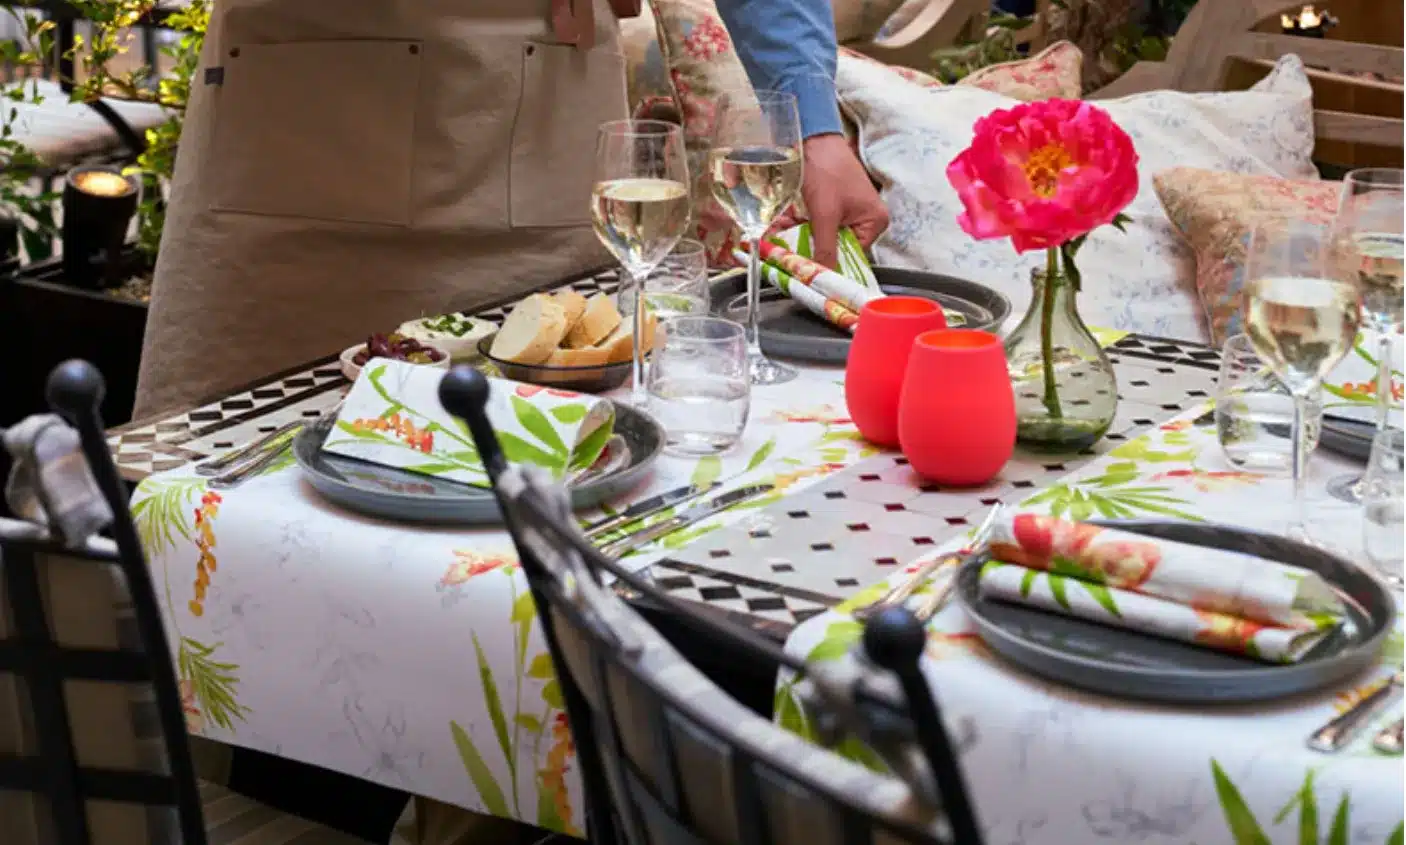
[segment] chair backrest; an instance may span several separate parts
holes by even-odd
[[[204,843],[205,837],[179,693],[149,573],[97,413],[102,391],[101,375],[85,362],[68,362],[57,369],[49,381],[49,399],[78,431],[83,458],[114,517],[111,539],[66,537],[34,522],[0,519],[0,844],[13,845],[146,845],[153,843]]]
[[[1286,53],[1301,56],[1318,95],[1325,85],[1369,95],[1384,94],[1394,101],[1394,115],[1320,108],[1315,110],[1315,131],[1319,142],[1360,145],[1393,150],[1399,167],[1403,138],[1402,104],[1403,50],[1400,45],[1362,43],[1288,35],[1277,31],[1282,13],[1297,14],[1305,4],[1302,0],[1210,0],[1196,4],[1174,39],[1165,62],[1141,62],[1106,87],[1088,96],[1093,99],[1105,99],[1159,89],[1198,92],[1225,90],[1237,65],[1266,69]],[[1379,0],[1344,1],[1330,4],[1341,14],[1341,6],[1350,5],[1365,9]]]
[[[877,616],[865,632],[865,653],[832,666],[808,667],[759,636],[678,602],[600,553],[580,533],[563,487],[533,468],[507,467],[485,412],[489,381],[463,366],[446,374],[439,393],[444,408],[466,420],[490,477],[536,601],[563,696],[586,791],[588,833],[593,842],[656,843],[855,845],[862,843],[979,843],[980,839],[955,756],[918,664],[926,638],[922,626],[906,611]],[[698,642],[722,653],[746,653],[802,675],[813,693],[805,704],[812,721],[829,739],[848,733],[869,745],[893,773],[874,772],[777,726],[736,701],[690,664],[601,578],[605,573],[684,623]]]

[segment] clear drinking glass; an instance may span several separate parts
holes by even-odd
[[[1403,543],[1406,526],[1403,522],[1403,494],[1406,490],[1403,457],[1403,435],[1401,431],[1388,429],[1376,435],[1362,485],[1362,499],[1364,515],[1364,545],[1367,556],[1385,580],[1399,588],[1403,586]]]
[[[640,407],[646,403],[642,339],[645,335],[645,311],[640,305],[644,279],[672,250],[686,230],[690,214],[687,164],[682,129],[677,124],[648,120],[622,120],[603,123],[598,131],[596,151],[596,180],[592,191],[591,212],[596,235],[621,263],[626,277],[620,288],[620,300],[633,297],[634,338],[632,403]]]
[[[1403,329],[1403,216],[1406,212],[1406,205],[1403,201],[1403,171],[1398,169],[1370,168],[1351,171],[1345,178],[1334,227],[1362,290],[1364,325],[1377,332],[1376,425],[1379,433],[1387,428],[1390,404],[1392,336]],[[1361,501],[1362,476],[1344,476],[1332,480],[1327,489],[1337,498],[1351,502]]]
[[[1349,271],[1329,228],[1295,220],[1270,220],[1257,227],[1252,235],[1246,263],[1245,327],[1253,349],[1291,393],[1293,409],[1290,439],[1294,508],[1288,535],[1308,540],[1303,510],[1303,477],[1308,455],[1305,432],[1310,400],[1320,389],[1322,380],[1353,346],[1360,321],[1360,294],[1355,275]]]
[[[661,321],[682,316],[708,316],[710,307],[710,293],[706,251],[702,242],[683,238],[648,276],[644,288],[644,295],[647,306]]]
[[[743,327],[731,321],[713,317],[681,316],[662,326],[663,342],[655,351],[649,374],[649,410],[666,431],[666,451],[693,456],[718,454],[731,448],[739,441],[745,428],[750,408],[750,387],[747,344]]]
[[[709,175],[713,196],[735,221],[749,245],[747,338],[751,384],[779,384],[797,377],[795,369],[767,360],[760,347],[758,328],[760,285],[760,240],[777,217],[799,197],[803,174],[802,136],[795,96],[782,92],[761,90],[726,94],[719,99],[713,145],[709,155]]]
[[[1255,351],[1247,335],[1237,334],[1228,338],[1223,348],[1216,398],[1215,412],[1218,440],[1228,461],[1237,469],[1266,474],[1286,473],[1291,469],[1292,450],[1289,438],[1293,421],[1293,397]],[[1305,455],[1317,447],[1321,427],[1322,407],[1321,393],[1316,392],[1309,397],[1305,422]]]

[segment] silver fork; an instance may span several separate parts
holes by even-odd
[[[948,569],[955,571],[956,566],[972,551],[980,549],[985,545],[997,518],[1002,510],[1002,505],[998,503],[991,509],[975,531],[970,542],[966,548],[958,552],[937,557],[922,564],[910,578],[897,584],[875,602],[854,611],[854,617],[862,620],[888,608],[904,604],[920,586]],[[920,608],[929,617],[939,609],[950,590],[945,588],[955,579],[950,579],[937,592],[937,598],[929,597]],[[925,621],[925,617],[920,616],[920,621]]]
[[[302,420],[294,420],[283,425],[251,442],[233,449],[218,457],[199,464],[195,469],[197,475],[208,477],[221,475],[250,456],[269,447],[282,436],[300,428],[306,423]]]
[[[291,448],[296,435],[290,433],[301,427],[296,426],[285,433],[286,439],[283,443],[269,443],[262,452],[252,459],[238,465],[226,472],[209,479],[209,487],[216,489],[230,489],[253,477],[272,464]]]

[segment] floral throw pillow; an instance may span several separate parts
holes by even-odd
[[[1067,41],[1061,41],[1047,48],[1033,57],[994,65],[976,71],[961,80],[961,84],[979,88],[1024,102],[1034,102],[1054,98],[1079,99],[1083,93],[1081,88],[1083,55],[1077,46]]]
[[[1194,252],[1183,243],[1156,196],[1152,175],[1178,166],[1308,180],[1316,172],[1309,159],[1314,145],[1311,89],[1301,60],[1288,55],[1250,91],[1195,94],[1156,91],[1099,103],[1130,136],[1139,157],[1139,193],[1125,213],[1132,218],[1125,235],[1106,226],[1092,234],[1079,255],[1084,284],[1079,298],[1081,314],[1089,324],[1165,337],[1199,340],[1210,338],[1197,294]],[[837,85],[842,106],[860,127],[862,161],[879,183],[892,220],[888,231],[873,247],[875,263],[948,274],[992,286],[1011,299],[1019,315],[1030,300],[1029,271],[1044,258],[1037,253],[1016,254],[1007,241],[974,241],[956,223],[963,206],[945,175],[946,166],[971,142],[974,123],[998,108],[1010,108],[1016,100],[966,86],[924,88],[894,77],[883,68],[841,57]]]
[[[1195,253],[1195,286],[1214,341],[1217,345],[1241,330],[1245,259],[1250,233],[1257,224],[1267,219],[1287,216],[1319,223],[1329,223],[1335,214],[1341,183],[1310,180],[1285,179],[1270,175],[1242,174],[1178,167],[1154,175],[1155,190],[1168,217]]]

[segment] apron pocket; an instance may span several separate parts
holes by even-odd
[[[510,171],[510,221],[513,228],[584,226],[590,224],[589,203],[594,177],[596,135],[600,122],[626,117],[623,56],[606,48],[581,50],[569,45],[530,43],[523,45],[522,95],[513,131]]]
[[[405,227],[410,223],[412,155],[421,58],[420,42],[403,40],[350,40],[232,45],[223,57],[224,77],[219,90],[211,152],[211,207],[218,211]]]

